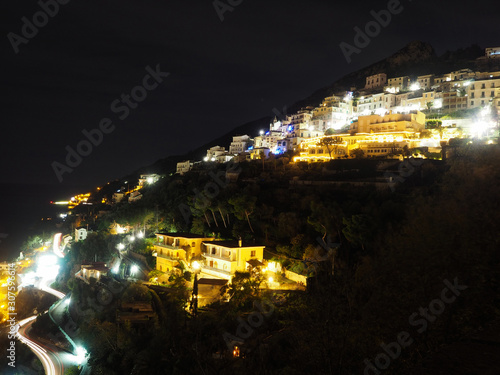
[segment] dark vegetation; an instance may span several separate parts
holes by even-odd
[[[342,374],[363,373],[366,359],[373,361],[382,350],[381,344],[395,342],[400,331],[407,331],[413,340],[383,373],[406,374],[443,347],[457,343],[499,318],[499,241],[498,237],[500,196],[498,191],[500,152],[496,146],[486,147],[469,146],[455,149],[448,161],[425,162],[395,190],[349,185],[349,181],[377,179],[376,160],[356,159],[314,164],[288,164],[282,159],[241,164],[239,180],[220,187],[218,194],[202,193],[217,175],[224,182],[222,165],[208,165],[183,176],[166,177],[144,191],[143,199],[133,204],[121,203],[95,221],[101,232],[72,250],[74,261],[97,254],[99,261],[111,256],[117,239],[104,233],[114,221],[154,231],[158,221],[158,230],[214,234],[222,239],[242,237],[243,241],[266,244],[269,255],[290,269],[310,276],[307,293],[266,293],[256,287],[261,282],[256,275],[240,274],[225,292],[231,302],[212,304],[193,317],[187,310],[189,291],[183,277],[177,277],[165,288],[128,287],[107,308],[79,321],[81,339],[89,350],[93,371],[97,374],[150,373],[209,374],[258,373],[281,374]],[[455,280],[469,287],[420,333],[421,325],[410,324],[408,317],[440,296],[447,280]],[[236,334],[240,322],[256,310],[255,301],[272,302],[274,310],[240,345],[240,357],[232,357],[226,338]],[[146,301],[153,306],[155,317],[145,324],[117,321],[116,312],[123,301]],[[69,282],[77,301],[90,301],[95,297],[100,285]],[[346,184],[296,185],[289,181],[332,181],[336,179]],[[318,238],[330,246],[329,256],[318,256]],[[348,170],[352,174],[347,178],[337,179]],[[138,248],[148,252],[147,241]],[[80,308],[84,311],[90,307],[82,302]]]

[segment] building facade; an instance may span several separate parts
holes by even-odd
[[[257,262],[263,263],[263,254],[265,246],[257,245],[244,245],[240,239],[239,241],[204,241],[203,255],[204,261],[201,267],[201,272],[204,277],[208,277],[231,280],[237,270],[243,272],[248,269],[249,265],[248,260],[253,264]]]
[[[201,256],[201,250],[202,242],[213,240],[213,237],[209,237],[188,233],[156,233],[156,241],[154,245],[154,251],[153,255],[157,258],[156,263],[156,269],[163,272],[169,272],[181,262],[190,263],[192,258]]]

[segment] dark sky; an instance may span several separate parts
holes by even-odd
[[[67,146],[75,147],[84,137],[81,131],[96,128],[102,118],[111,118],[116,128],[70,173],[63,174],[63,183],[94,186],[116,178],[168,155],[183,153],[195,148],[243,123],[265,116],[273,116],[273,109],[306,97],[317,89],[330,84],[345,74],[377,61],[393,53],[415,39],[431,43],[438,53],[476,43],[483,47],[499,45],[497,13],[484,11],[493,3],[483,0],[476,1],[464,8],[454,1],[401,1],[402,13],[392,16],[391,22],[348,64],[339,47],[340,42],[353,43],[355,25],[363,28],[372,18],[369,11],[387,9],[388,1],[283,1],[245,0],[225,14],[222,23],[211,1],[107,0],[70,0],[25,44],[20,44],[16,55],[7,35],[9,31],[22,36],[23,16],[30,20],[41,8],[37,1],[17,0],[4,2],[1,14],[2,40],[2,121],[0,182],[35,183],[59,183],[51,165],[55,161],[64,163]],[[154,67],[171,74],[122,120],[110,108],[111,103],[141,84],[148,66]]]

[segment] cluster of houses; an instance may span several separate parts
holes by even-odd
[[[497,124],[491,118],[491,114],[500,111],[500,71],[485,72],[463,69],[439,75],[430,74],[413,77],[407,76],[389,77],[384,72],[367,77],[363,88],[352,87],[350,91],[341,92],[325,98],[318,107],[306,107],[281,119],[274,118],[268,129],[252,139],[248,134],[235,136],[228,149],[222,146],[214,146],[208,150],[203,162],[225,163],[230,160],[239,161],[266,158],[271,154],[279,155],[291,150],[295,155],[294,161],[319,161],[330,158],[353,157],[353,150],[361,149],[365,156],[385,156],[395,149],[422,147],[439,148],[442,141],[447,141],[451,138],[467,136],[488,137]],[[422,137],[426,119],[421,111],[427,110],[441,114],[482,107],[485,115],[480,118],[448,119],[442,121],[442,130],[429,132]],[[321,139],[332,134],[340,138],[333,155],[328,148],[320,146]],[[194,161],[185,161],[177,164],[177,172],[182,175],[193,167]],[[500,48],[487,48],[484,59],[500,59]]]
[[[115,204],[121,202],[125,198],[127,198],[128,202],[131,203],[135,202],[141,199],[142,197],[140,190],[146,186],[151,185],[157,182],[161,177],[160,175],[156,174],[141,174],[137,184],[139,185],[131,187],[129,186],[120,188],[113,194],[111,203]]]
[[[218,241],[213,237],[209,237],[188,233],[156,233],[156,238],[154,254],[156,258],[156,269],[163,272],[172,272],[175,268],[179,266],[184,269],[197,269],[200,273],[200,277],[204,277],[210,279],[220,279],[231,280],[236,271],[247,271],[249,267],[260,267],[263,265],[264,245],[248,244],[243,244],[242,240],[232,241]]]

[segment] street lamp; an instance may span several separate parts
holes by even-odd
[[[138,266],[134,264],[133,266],[132,264],[131,270],[131,274],[134,275],[139,271],[139,267]]]
[[[120,242],[117,246],[118,250],[123,250],[125,249],[125,245],[121,243]]]
[[[87,353],[87,351],[82,347],[78,346],[77,348],[76,346],[76,354],[75,359],[78,364],[82,364],[85,360]]]

